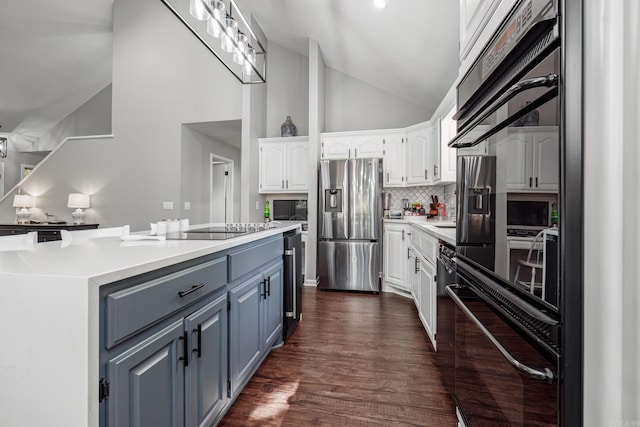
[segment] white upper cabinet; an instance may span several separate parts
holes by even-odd
[[[433,138],[432,127],[430,123],[426,122],[406,129],[406,135],[407,140],[406,147],[406,182],[410,185],[431,184],[433,181],[433,171],[437,168],[435,160],[433,156],[434,151],[433,146]]]
[[[405,153],[404,151],[405,137],[403,132],[389,132],[384,138],[383,164],[384,172],[384,187],[400,187],[405,185],[405,178],[404,174],[405,168]]]
[[[370,133],[357,131],[359,132],[346,132],[321,134],[321,159],[338,159],[361,158],[383,158],[383,135],[375,131]]]
[[[265,138],[259,139],[259,193],[299,193],[308,191],[308,137],[288,137],[284,138]]]
[[[559,147],[557,127],[535,127],[529,128],[523,127],[509,129],[507,138],[499,145],[501,165],[505,172],[505,184],[507,191],[526,191],[557,192],[559,183],[558,170]]]
[[[332,135],[330,136],[324,134],[321,138],[321,159],[346,159],[351,158],[352,139],[350,136]]]
[[[358,135],[353,137],[352,141],[353,153],[352,158],[383,158],[384,135]]]
[[[452,118],[456,111],[455,104],[440,121],[440,143],[441,157],[440,169],[441,167],[440,178],[440,182],[455,182],[456,178],[457,162],[457,149],[448,147],[448,144],[455,136],[457,132],[457,122]]]

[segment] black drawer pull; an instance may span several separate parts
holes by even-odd
[[[270,290],[271,286],[270,275],[267,279],[267,296],[270,296]]]
[[[203,283],[201,283],[197,285],[193,285],[189,290],[185,291],[179,291],[178,294],[181,298],[194,292],[204,287],[206,285]]]

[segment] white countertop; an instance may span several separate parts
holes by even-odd
[[[405,216],[401,219],[384,219],[384,223],[402,223],[411,225],[425,231],[435,237],[442,240],[450,245],[455,246],[456,242],[456,229],[450,226],[455,226],[455,222],[451,219],[438,217],[434,218],[428,218],[425,216]]]
[[[106,237],[72,240],[68,246],[64,247],[61,241],[57,241],[35,244],[33,250],[12,251],[0,252],[0,282],[10,276],[62,277],[87,280],[91,283],[98,286],[174,264],[217,252],[267,237],[298,228],[300,223],[280,225],[279,227],[226,240],[175,240],[153,241],[149,240],[125,242],[118,237]]]

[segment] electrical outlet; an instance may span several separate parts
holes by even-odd
[[[163,202],[163,210],[173,210],[173,202]]]
[[[260,201],[258,200],[256,200],[256,210],[259,210],[260,208]]]
[[[189,210],[191,209],[191,205],[190,202],[184,202],[184,210]]]

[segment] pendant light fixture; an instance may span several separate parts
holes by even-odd
[[[265,83],[266,77],[266,39],[258,24],[252,19],[250,24],[242,14],[234,0],[161,0],[180,20],[216,57],[242,84]],[[217,43],[211,43],[216,38],[221,40]]]

